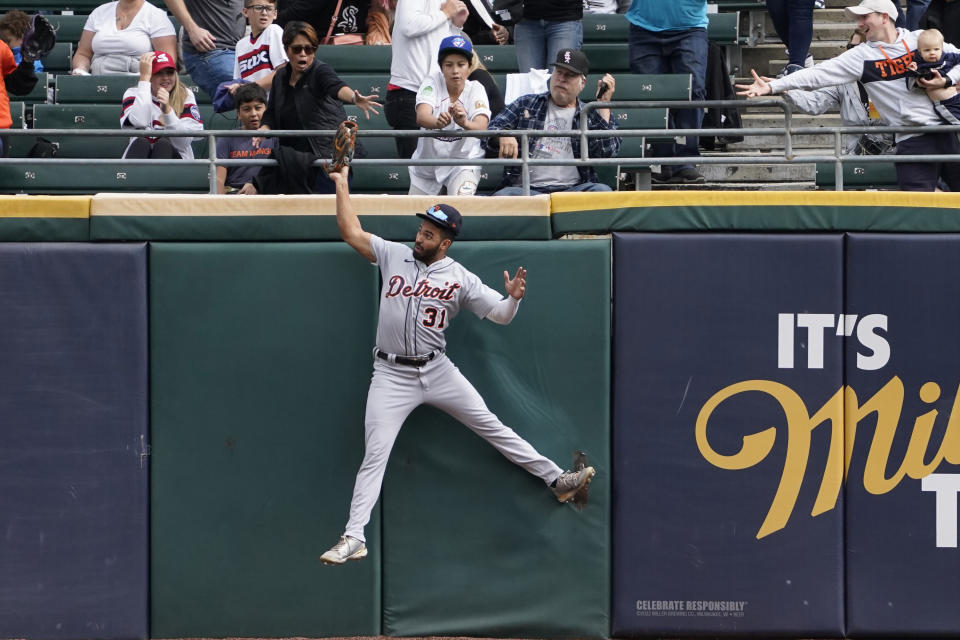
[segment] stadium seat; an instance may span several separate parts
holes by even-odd
[[[322,45],[317,48],[315,55],[317,60],[327,63],[341,76],[345,73],[377,73],[389,76],[391,61],[392,50],[391,46],[363,45],[348,46]]]
[[[57,75],[55,81],[55,95],[57,103],[71,104],[86,103],[113,103],[119,106],[126,90],[136,85],[139,78],[135,75],[91,75],[87,76]],[[189,76],[181,75],[180,80],[193,91],[199,104],[207,104],[211,102],[210,98],[193,83]]]
[[[583,43],[616,43],[625,48],[628,39],[629,23],[623,14],[583,14]]]
[[[843,165],[843,184],[845,190],[880,190],[897,189],[897,180],[894,162],[872,162],[868,163],[846,162]],[[816,163],[816,186],[820,189],[832,189],[836,186],[835,163],[831,162]]]
[[[48,97],[48,87],[50,81],[54,76],[45,72],[37,74],[38,81],[32,91],[26,95],[10,95],[11,99],[23,102],[28,105],[46,102]]]
[[[19,136],[5,136],[5,143],[8,147],[7,154],[10,157],[25,157],[35,140],[31,137]],[[12,122],[11,129],[23,129],[26,107],[23,102],[10,102],[9,105]]]
[[[85,24],[89,15],[49,15],[48,18],[55,29],[57,29],[57,39],[58,43],[69,43],[76,44],[80,39]]]
[[[722,45],[733,45],[738,43],[739,39],[739,12],[735,11],[723,13],[708,14],[709,22],[707,30],[708,38],[715,43]]]
[[[338,73],[341,80],[351,88],[359,92],[363,95],[375,94],[379,96],[379,100],[382,104],[386,97],[387,85],[389,78],[389,69],[388,71],[377,73]],[[345,46],[339,48],[354,49],[358,47]]]
[[[64,42],[58,41],[48,55],[41,60],[45,71],[52,72],[67,72],[71,69],[71,65],[73,53],[73,44],[69,42]]]
[[[477,45],[474,48],[484,66],[492,73],[514,73],[518,71],[518,64],[514,45]]]
[[[207,171],[200,167],[192,166],[132,166],[120,160],[110,165],[70,166],[60,165],[31,165],[28,159],[17,165],[0,165],[0,192],[9,193],[52,194],[90,194],[102,192],[152,192],[181,193],[207,193],[209,189]]]

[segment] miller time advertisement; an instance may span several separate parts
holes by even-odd
[[[857,634],[940,635],[960,632],[960,553],[957,530],[960,468],[960,235],[823,233],[819,234],[620,234],[614,235],[613,634],[753,633],[838,637]]]

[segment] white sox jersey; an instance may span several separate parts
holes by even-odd
[[[254,39],[252,34],[242,38],[237,42],[235,50],[236,54],[233,78],[240,78],[249,82],[254,82],[271,73],[279,66],[288,61],[282,42],[283,31],[277,24],[271,24]]]
[[[181,114],[177,114],[172,111],[168,114],[164,114],[158,103],[151,93],[151,83],[147,81],[139,81],[136,87],[126,90],[123,99],[121,117],[121,127],[130,127],[138,129],[173,130],[191,130],[200,131],[204,128],[194,94],[188,89]],[[170,137],[170,142],[183,159],[194,159],[191,137]],[[147,137],[152,144],[157,138]],[[130,144],[137,139],[131,137]]]
[[[381,350],[395,355],[414,356],[424,355],[445,347],[445,330],[463,306],[483,319],[502,300],[502,295],[482,282],[477,276],[448,256],[428,266],[413,257],[412,248],[371,235],[370,244],[381,272],[383,282],[381,294],[377,335],[377,347]]]

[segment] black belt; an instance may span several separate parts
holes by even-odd
[[[414,367],[422,367],[439,355],[443,353],[445,349],[439,349],[429,354],[422,356],[405,356],[389,354],[378,349],[376,352],[376,357],[398,364]]]

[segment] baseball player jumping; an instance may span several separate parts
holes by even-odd
[[[504,425],[486,406],[478,392],[446,356],[444,332],[462,307],[503,326],[511,322],[525,293],[526,270],[520,267],[512,278],[504,271],[505,299],[445,253],[463,226],[460,213],[454,207],[440,203],[417,215],[422,220],[412,249],[364,231],[351,203],[347,181],[347,168],[329,174],[336,184],[337,221],[342,238],[363,257],[379,266],[383,280],[378,321],[373,377],[368,392],[365,419],[365,455],[357,475],[346,529],[338,543],[320,557],[325,564],[340,564],[367,556],[364,530],[379,494],[391,449],[406,417],[421,403],[436,407],[453,416],[500,451],[506,458],[543,480],[561,503],[569,501],[593,479],[596,469],[589,467],[567,473]]]

